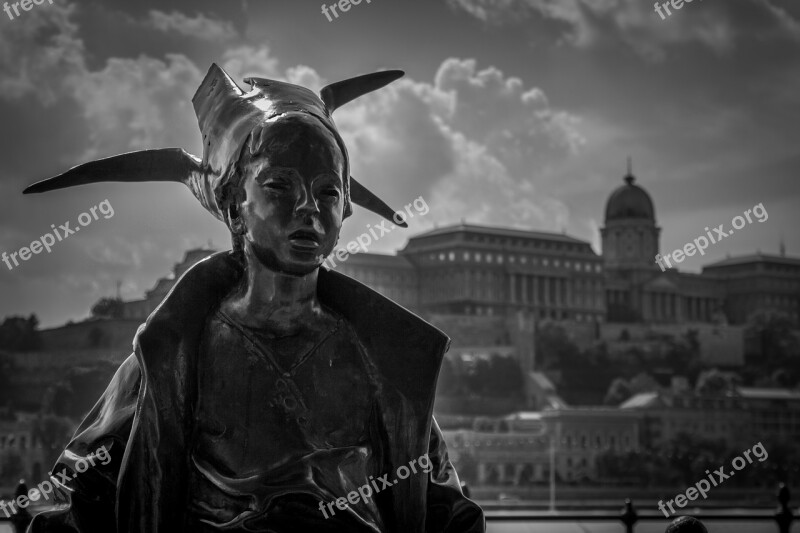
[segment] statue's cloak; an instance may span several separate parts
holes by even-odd
[[[196,264],[176,284],[167,297],[139,329],[134,341],[134,353],[124,362],[58,461],[54,474],[65,466],[76,473],[75,463],[105,445],[113,459],[106,465],[96,464],[85,472],[73,474],[72,492],[66,493],[67,507],[36,516],[29,532],[112,533],[174,533],[183,532],[188,494],[189,445],[194,424],[198,346],[207,318],[242,277],[242,269],[229,252],[220,252]],[[432,414],[438,372],[449,343],[447,336],[415,315],[353,279],[335,272],[319,269],[318,294],[320,301],[345,317],[351,323],[368,357],[374,362],[382,380],[380,399],[390,469],[388,474],[428,453],[434,468],[429,474],[413,475],[393,486],[382,512],[388,528],[399,533],[449,532],[456,533],[482,533],[486,527],[481,509],[462,494],[457,477]]]

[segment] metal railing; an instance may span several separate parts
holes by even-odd
[[[664,517],[659,514],[638,515],[630,499],[626,499],[624,506],[620,513],[600,513],[593,511],[568,511],[552,514],[546,511],[537,512],[529,511],[485,510],[487,523],[514,522],[534,523],[539,522],[621,522],[626,533],[634,533],[636,523],[643,521],[663,521]],[[735,519],[757,522],[772,521],[777,524],[779,533],[790,533],[794,515],[789,505],[791,495],[788,486],[780,484],[777,493],[778,508],[772,512],[767,510],[760,512],[746,510],[740,513],[726,513],[713,511],[703,512],[692,516],[698,520],[678,522],[679,517],[666,529],[670,533],[701,531],[698,524],[704,521],[714,521]]]
[[[485,510],[487,523],[512,522],[524,522],[528,523],[545,522],[592,522],[619,521],[624,527],[626,533],[634,533],[636,524],[641,521],[663,521],[661,515],[653,514],[639,516],[631,501],[627,499],[620,513],[599,513],[592,511],[575,511],[552,514],[544,512],[496,510]],[[773,521],[777,524],[779,533],[789,533],[795,516],[789,506],[790,498],[790,490],[782,483],[777,492],[778,508],[773,512],[768,511],[758,512],[747,511],[739,513],[702,512],[694,517],[695,521],[680,521],[678,517],[667,529],[667,533],[688,533],[700,531],[698,522],[724,520]],[[24,533],[32,518],[25,508],[20,512],[7,517],[0,513],[0,522],[12,522],[16,533]],[[24,484],[19,484],[15,492],[15,496],[26,495],[28,491]]]

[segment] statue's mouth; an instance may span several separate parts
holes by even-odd
[[[318,248],[320,244],[321,238],[317,233],[309,230],[298,230],[289,234],[289,240],[294,247],[304,249],[309,249],[309,250]]]

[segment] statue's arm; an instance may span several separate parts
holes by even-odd
[[[429,480],[427,498],[427,510],[426,533],[485,533],[485,520],[482,509],[475,503],[466,497],[461,490],[459,479],[454,467],[449,459],[446,445],[437,423],[433,418],[431,430],[428,455],[432,468],[429,474]]]
[[[116,529],[115,510],[117,480],[136,409],[141,379],[140,368],[135,356],[131,354],[117,371],[103,395],[85,418],[53,468],[51,480],[63,481],[67,476],[71,479],[66,485],[70,491],[54,483],[54,496],[49,500],[66,507],[38,514],[28,528],[28,533],[111,533]]]

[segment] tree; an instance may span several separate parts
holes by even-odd
[[[768,376],[778,369],[785,369],[789,373],[784,379],[791,383],[797,383],[800,379],[800,340],[796,334],[794,322],[786,314],[770,311],[759,311],[749,317],[745,333],[747,341],[747,350],[746,357],[748,366],[759,369],[756,379]]]
[[[113,298],[106,297],[102,298],[92,306],[91,311],[92,316],[98,318],[121,318],[123,314],[123,301],[119,298]]]
[[[685,432],[680,432],[671,440],[663,444],[657,452],[657,456],[662,459],[659,466],[662,471],[660,475],[664,477],[683,484],[692,484],[696,479],[697,473],[718,467],[720,458],[726,456],[731,453],[723,441],[714,441],[701,438]]]
[[[38,330],[39,321],[35,314],[31,314],[27,319],[21,316],[11,316],[6,318],[0,326],[0,349],[4,349],[10,351],[24,352],[38,350],[41,346],[41,339]]]
[[[658,391],[660,387],[653,377],[645,372],[641,372],[635,376],[630,380],[626,380],[622,378],[616,378],[612,383],[608,390],[604,403],[607,405],[618,405],[633,396],[640,393]]]
[[[88,336],[89,345],[94,348],[107,347],[110,343],[110,339],[108,335],[104,329],[95,326],[89,331]]]
[[[723,372],[715,368],[702,372],[698,377],[695,388],[696,393],[703,396],[720,396],[734,390],[735,386],[742,381],[737,375],[731,372]]]
[[[0,407],[12,407],[16,397],[16,392],[14,389],[14,381],[13,377],[19,372],[19,370],[11,354],[0,351]]]
[[[33,426],[33,437],[41,443],[44,450],[45,457],[44,461],[48,468],[54,464],[61,452],[69,441],[74,426],[68,419],[50,414],[38,417]]]
[[[535,351],[537,359],[539,362],[537,370],[549,370],[555,368],[562,368],[580,361],[580,350],[569,337],[563,326],[550,322],[545,322],[538,327],[535,339]]]
[[[610,385],[604,401],[605,405],[618,405],[630,398],[632,395],[628,381],[623,378],[616,378]]]
[[[78,420],[85,416],[103,393],[117,368],[117,365],[107,361],[98,361],[89,366],[71,368],[62,379],[50,387],[45,394],[42,410],[46,413]]]
[[[522,394],[523,390],[523,380],[522,371],[518,361],[513,356],[499,356],[495,355],[490,358],[488,371],[485,384],[485,389],[488,394],[495,396],[518,396]]]
[[[457,393],[459,388],[459,384],[458,377],[455,372],[454,365],[448,357],[445,357],[442,363],[438,379],[437,390],[439,394],[446,395],[453,395]]]

